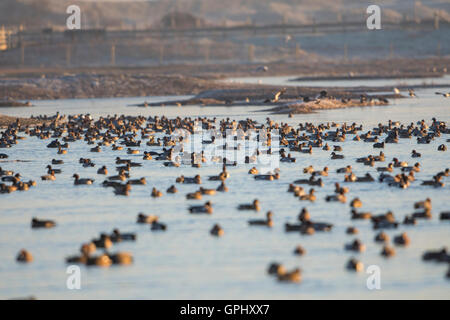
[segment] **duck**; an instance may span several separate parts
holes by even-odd
[[[300,256],[304,255],[305,253],[306,255],[306,250],[300,245],[298,245],[294,250],[294,254]]]
[[[112,261],[108,255],[106,254],[102,254],[98,256],[87,257],[86,260],[86,265],[89,266],[93,266],[108,267],[112,265]]]
[[[352,216],[351,217],[352,220],[360,220],[371,219],[372,215],[370,212],[358,212],[354,209],[352,209],[351,212]]]
[[[59,165],[64,164],[64,161],[62,160],[52,159],[52,160],[51,164],[55,165]]]
[[[292,157],[290,153],[286,156],[281,156],[280,159],[281,162],[293,163],[296,162],[296,158]]]
[[[415,218],[411,216],[407,215],[404,218],[403,224],[406,225],[416,225],[417,223]]]
[[[314,202],[316,200],[315,191],[313,188],[311,188],[308,194],[302,195],[299,196],[299,199],[303,201],[307,201]]]
[[[386,233],[381,231],[382,232],[380,232],[375,236],[374,241],[376,242],[385,243],[389,242],[389,237]]]
[[[20,173],[17,173],[13,176],[5,176],[1,178],[1,180],[7,182],[11,182],[15,185],[19,183],[20,181],[21,176]]]
[[[262,220],[254,219],[255,220],[250,220],[248,221],[249,225],[256,226],[263,226],[272,227],[273,225],[273,218],[272,220],[273,215],[272,211],[268,211],[266,214],[266,219]]]
[[[323,170],[314,171],[312,174],[314,176],[318,176],[316,175],[323,176],[328,176],[329,167],[328,169],[328,167],[324,167]]]
[[[447,168],[443,171],[441,171],[436,174],[437,177],[445,177],[443,176],[447,177],[450,176],[450,169],[448,168]]]
[[[354,241],[350,243],[345,245],[345,250],[352,251],[360,252],[364,252],[366,248],[364,244],[358,239],[355,239]]]
[[[402,167],[401,170],[403,172],[412,172],[410,171],[416,172],[420,172],[420,163],[415,163],[414,166],[410,166]]]
[[[351,201],[350,206],[353,208],[361,208],[362,206],[362,201],[357,197],[355,198]]]
[[[292,282],[297,283],[301,281],[301,271],[299,268],[295,268],[295,269],[289,272],[279,273],[277,274],[278,281],[283,282]]]
[[[80,178],[78,174],[74,174],[73,177],[75,179],[74,181],[74,185],[92,185],[94,181],[94,179],[86,178],[80,179]]]
[[[368,173],[367,172],[364,176],[360,177],[356,177],[356,180],[353,182],[373,182],[376,180]]]
[[[411,157],[416,158],[422,157],[421,156],[421,154],[417,152],[415,151],[417,150],[412,150]]]
[[[382,250],[380,254],[385,257],[387,258],[391,257],[395,255],[395,249],[387,245],[385,245]]]
[[[362,262],[359,261],[354,258],[352,258],[347,262],[346,267],[347,269],[353,271],[359,272],[364,270],[364,266]]]
[[[155,198],[160,197],[164,194],[163,193],[155,188],[154,186],[151,193],[151,196]]]
[[[311,165],[303,169],[303,173],[312,174],[314,171],[313,165],[312,167]]]
[[[440,220],[450,220],[450,212],[441,212],[440,215]]]
[[[56,226],[56,224],[54,221],[50,220],[40,220],[36,218],[32,218],[31,225],[32,228],[51,228]]]
[[[158,220],[158,217],[154,215],[146,215],[143,213],[139,213],[137,217],[137,223],[144,224],[149,224],[153,223],[153,222]]]
[[[97,248],[102,248],[106,249],[110,248],[113,244],[109,236],[103,233],[102,233],[98,239],[94,239],[93,238],[92,243],[94,243]]]
[[[80,250],[80,251],[82,254],[87,256],[95,252],[97,248],[95,244],[92,242],[88,242],[90,243],[85,243],[81,245]]]
[[[257,175],[259,172],[256,167],[252,167],[248,172],[248,174]]]
[[[23,263],[29,263],[33,261],[33,257],[31,253],[28,251],[24,249],[21,249],[18,254],[16,258],[16,261]]]
[[[356,227],[351,226],[346,229],[346,234],[352,235],[354,234],[358,234],[359,231],[358,230]]]
[[[387,167],[377,167],[377,171],[380,172],[393,172],[394,166],[393,168],[393,163],[391,163],[393,162],[389,163]]]
[[[298,197],[306,195],[306,194],[305,190],[301,187],[299,186],[295,186],[294,190],[293,192],[295,197]]]
[[[396,158],[393,158],[394,167],[398,168],[399,167],[407,167],[408,165],[409,164],[405,161],[401,161]]]
[[[376,216],[372,216],[371,219],[373,226],[374,229],[394,229],[398,227],[398,222],[396,222],[393,213],[389,211],[385,214],[384,214]]]
[[[167,229],[167,225],[159,222],[156,220],[152,222],[151,225],[150,229],[153,231],[166,231]]]
[[[83,165],[83,167],[87,168],[88,167],[94,167],[95,165],[96,164],[92,162],[91,159],[88,159],[80,158],[79,162]]]
[[[214,189],[207,189],[200,187],[199,192],[203,195],[214,195],[216,194],[216,190]]]
[[[171,194],[176,193],[178,192],[178,189],[174,186],[176,185],[173,185],[169,187],[166,191],[168,193],[173,193]]]
[[[328,202],[338,202],[345,203],[346,201],[346,197],[343,191],[341,191],[333,195],[330,195],[326,196],[325,200]]]
[[[131,159],[123,159],[119,157],[116,157],[116,159],[115,163],[118,164],[127,164],[131,162]]]
[[[385,142],[377,142],[373,144],[373,148],[384,148],[385,146]]]
[[[339,168],[335,171],[338,173],[352,173],[352,167],[353,166],[349,165],[343,168]]]
[[[242,204],[238,206],[238,210],[250,210],[259,211],[260,209],[260,204],[258,199],[256,199],[250,204]]]
[[[189,184],[201,184],[201,179],[200,175],[195,175],[193,178],[185,177],[182,175],[176,179],[177,184],[178,183]]]
[[[119,253],[109,254],[108,255],[109,259],[110,259],[112,264],[123,265],[128,265],[133,263],[133,257],[130,253],[126,252],[117,252]]]
[[[67,150],[66,149],[62,149],[59,145],[58,150],[58,152],[56,153],[61,154],[67,154]]]
[[[212,214],[213,212],[212,203],[209,201],[204,204],[205,205],[195,206],[190,206],[189,209],[188,209],[191,214],[204,214],[202,213],[208,214]]]
[[[439,180],[441,180],[441,176],[434,176],[432,180],[424,180],[421,185],[425,185],[437,187],[443,187],[445,185],[444,183]]]
[[[95,147],[90,149],[90,152],[98,152],[96,153],[101,152],[100,144],[99,144]]]
[[[201,200],[202,198],[202,193],[200,191],[196,191],[196,192],[186,194],[186,199]]]
[[[127,154],[138,154],[140,153],[139,150],[135,149],[127,148]]]
[[[404,233],[403,233],[399,235],[394,237],[393,242],[397,245],[401,246],[405,246],[409,245],[410,241],[410,240],[405,231]]]
[[[279,179],[280,176],[278,172],[274,174],[269,174],[261,175],[263,174],[258,175],[254,175],[254,179],[257,180],[266,180],[271,181]]]
[[[151,154],[145,151],[144,150],[143,160],[151,160],[153,159]]]
[[[223,228],[221,228],[219,224],[215,224],[211,230],[210,229],[210,234],[214,236],[220,237],[224,235],[224,231]]]
[[[136,239],[136,234],[132,233],[122,233],[118,230],[120,229],[115,228],[114,230],[113,228],[112,234],[109,236],[111,240],[114,244],[116,242],[129,241],[135,241]]]
[[[132,179],[128,180],[128,183],[132,185],[145,185],[147,184],[146,179],[145,177],[141,177],[140,179]]]
[[[49,174],[42,176],[41,175],[41,180],[46,181],[52,181],[56,180],[55,174],[53,170]]]
[[[224,182],[222,182],[216,190],[220,192],[228,192],[228,187],[226,186]]]
[[[337,154],[334,152],[332,152],[331,155],[331,159],[333,160],[340,159],[344,159],[344,155]]]
[[[432,218],[432,214],[430,209],[424,209],[423,211],[419,211],[412,214],[412,218],[419,219],[430,219]]]
[[[447,249],[448,248],[444,247],[439,250],[433,251],[434,250],[427,251],[422,255],[422,259],[425,261],[445,262],[450,262],[450,255],[448,252],[447,254]]]
[[[341,193],[344,194],[349,192],[349,188],[345,187],[341,187],[339,183],[337,181],[335,184],[335,191],[333,192],[337,193]]]
[[[103,166],[97,170],[97,174],[101,174],[106,175],[108,174],[108,171],[106,166]]]
[[[112,150],[115,151],[119,151],[123,150],[123,147],[122,146],[118,146],[115,144],[112,145]]]
[[[286,272],[286,271],[283,265],[282,265],[278,263],[274,262],[270,264],[268,269],[267,270],[267,271],[269,275],[273,275],[282,274]]]

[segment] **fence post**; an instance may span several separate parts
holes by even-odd
[[[115,66],[116,62],[116,47],[114,43],[111,46],[111,65],[114,66]]]
[[[26,46],[24,42],[22,40],[20,44],[21,53],[20,58],[21,56],[21,65],[24,66],[25,62],[25,46]]]
[[[295,49],[295,55],[296,59],[300,58],[300,46],[297,42]]]
[[[210,46],[208,42],[205,46],[205,63],[209,63],[210,51]]]
[[[161,44],[160,46],[159,59],[159,63],[162,64],[164,60],[164,44]]]
[[[439,30],[439,13],[440,12],[436,11],[434,13],[434,28],[435,30]]]
[[[348,45],[346,42],[344,45],[344,61],[348,61]]]
[[[71,44],[66,44],[66,66],[69,67],[70,67],[71,63]]]
[[[251,44],[250,46],[249,44],[248,51],[248,60],[251,62],[255,61],[254,60],[254,50],[255,48],[253,44]]]

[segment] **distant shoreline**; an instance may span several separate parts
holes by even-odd
[[[64,68],[22,69],[0,69],[0,100],[14,99],[19,101],[88,98],[100,98],[181,95],[195,95],[204,91],[213,90],[264,88],[268,86],[253,84],[229,83],[215,80],[237,77],[291,76],[312,82],[316,80],[412,78],[441,77],[450,72],[450,56],[442,58],[406,59],[397,59],[373,61],[358,60],[345,62],[324,60],[312,61],[304,61],[296,63],[284,62],[274,62],[266,64],[267,72],[258,71],[262,64],[236,64],[225,65],[221,64],[205,65],[172,65],[140,68],[134,67],[88,68],[68,69]],[[367,87],[365,90],[380,90]]]

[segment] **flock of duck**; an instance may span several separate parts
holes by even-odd
[[[280,135],[279,150],[270,150],[272,138],[268,132],[266,144],[272,154],[278,152],[280,161],[295,166],[300,156],[304,163],[310,160],[307,155],[319,152],[329,152],[330,162],[340,164],[334,168],[326,167],[319,169],[309,165],[299,171],[305,177],[291,181],[286,190],[305,204],[298,216],[297,223],[285,223],[285,232],[295,232],[309,236],[322,232],[332,232],[334,224],[316,220],[306,207],[309,202],[321,201],[316,191],[326,184],[328,175],[332,172],[342,176],[342,182],[335,182],[334,193],[325,195],[322,201],[350,203],[349,221],[363,219],[371,221],[374,232],[374,241],[383,245],[379,255],[388,258],[395,256],[395,246],[405,247],[412,241],[405,231],[394,236],[392,242],[384,230],[398,229],[400,225],[415,225],[419,219],[432,219],[432,200],[428,198],[414,203],[415,212],[398,221],[392,211],[377,215],[361,210],[363,203],[358,197],[346,198],[353,183],[382,183],[388,187],[405,189],[414,184],[441,189],[450,173],[447,167],[435,173],[431,180],[417,179],[422,167],[419,161],[422,155],[415,150],[411,151],[412,162],[385,155],[383,151],[385,145],[398,143],[400,139],[409,139],[419,144],[431,144],[437,138],[450,133],[446,123],[433,118],[430,124],[423,120],[405,125],[391,120],[365,131],[362,125],[329,123],[315,125],[311,123],[300,123],[297,128],[284,123],[277,123],[267,117],[264,125],[250,119],[239,121],[229,119],[183,118],[114,116],[102,117],[96,120],[88,115],[69,116],[62,121],[59,115],[46,118],[47,123],[33,127],[24,126],[17,122],[1,132],[0,147],[5,149],[13,147],[27,136],[43,140],[50,139],[47,148],[55,149],[55,158],[49,159],[39,183],[52,183],[64,169],[64,155],[68,153],[72,142],[83,141],[92,146],[89,152],[98,153],[108,148],[116,152],[115,169],[87,158],[79,158],[79,169],[97,167],[97,178],[81,177],[77,171],[72,174],[74,187],[100,183],[106,188],[111,188],[117,196],[129,196],[135,186],[146,186],[146,177],[131,179],[133,168],[144,166],[144,161],[160,161],[164,167],[181,167],[186,164],[174,160],[174,148],[186,142],[186,137],[176,137],[172,134],[178,128],[194,133],[194,128],[199,122],[203,129],[212,129],[222,134],[239,130],[244,133],[244,140],[249,130],[278,130]],[[81,244],[79,254],[66,257],[67,263],[77,263],[89,266],[104,266],[129,264],[134,261],[131,253],[110,251],[116,243],[124,241],[136,241],[137,235],[133,233],[123,233],[116,228],[110,233],[104,233]],[[165,191],[168,195],[178,193],[177,184],[192,185],[192,191],[183,196],[188,200],[201,200],[205,197],[228,191],[226,181],[232,176],[227,167],[235,167],[241,164],[219,157],[212,160],[220,164],[221,170],[217,175],[203,177],[199,174],[192,177],[181,175],[173,178],[173,184]],[[25,191],[38,186],[35,180],[22,180],[21,174],[0,167],[0,193],[6,194],[18,191]],[[370,144],[379,151],[356,159],[356,164],[341,165],[345,159],[343,146],[331,144],[350,140]],[[283,282],[301,282],[301,268],[288,270],[280,263],[274,262],[269,265],[268,273]],[[256,164],[259,149],[253,154],[245,157],[245,164],[256,163],[248,172],[256,180],[271,182],[280,179],[282,172],[278,168],[271,172],[259,172]],[[167,231],[168,227],[157,215],[138,213],[136,223],[149,225],[152,231]],[[424,252],[423,260],[450,264],[450,255],[445,248]],[[211,215],[215,209],[211,200],[199,205],[188,206],[189,215]],[[262,219],[247,220],[249,227],[273,227],[274,212],[268,211]],[[191,166],[201,169],[206,160],[204,152],[184,154]],[[367,247],[360,239],[356,238],[343,246],[343,250],[355,253],[363,252]],[[257,198],[249,203],[236,204],[236,210],[260,212],[262,206]],[[56,221],[32,218],[31,228],[51,228],[57,225]],[[368,172],[360,177],[353,172],[354,165],[377,169],[378,177]],[[364,265],[353,256],[347,263],[346,268],[353,271],[361,271]],[[31,262],[34,256],[28,251],[22,248],[15,259],[20,262]],[[210,229],[210,234],[215,237],[222,237],[226,231],[216,222]],[[163,197],[164,191],[154,185],[149,193],[151,197]],[[200,186],[205,179],[218,182],[218,187],[209,189]],[[293,249],[294,255],[303,255],[307,252],[301,245]],[[441,222],[450,220],[450,211],[439,213]],[[350,235],[357,235],[359,230],[351,225],[345,232]],[[8,154],[0,152],[0,157],[6,164],[8,158],[14,155],[13,151]],[[445,143],[434,148],[439,152],[447,151]],[[141,144],[153,148],[141,155]],[[201,141],[205,144],[216,144],[215,138]],[[125,151],[130,157],[122,158]],[[450,267],[446,276],[450,279]],[[142,156],[142,161],[135,160]]]

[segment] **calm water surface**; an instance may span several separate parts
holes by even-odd
[[[433,218],[428,221],[420,220],[415,227],[403,226],[396,230],[386,232],[392,237],[405,230],[412,240],[408,248],[396,248],[397,255],[388,261],[380,256],[381,246],[373,241],[375,234],[369,221],[351,221],[349,204],[324,202],[325,196],[334,192],[334,182],[342,182],[344,176],[335,174],[335,168],[351,164],[358,177],[368,172],[377,177],[376,169],[354,163],[357,157],[378,153],[370,143],[354,142],[351,136],[342,144],[346,160],[330,161],[328,152],[315,149],[312,155],[295,155],[298,162],[291,164],[281,163],[281,179],[274,181],[255,181],[247,172],[251,165],[229,168],[231,176],[227,181],[230,192],[206,197],[202,200],[185,200],[184,195],[197,189],[196,185],[176,185],[180,193],[155,199],[149,197],[152,186],[165,191],[179,175],[192,176],[199,173],[204,177],[203,187],[215,188],[219,183],[205,180],[207,175],[217,174],[221,168],[214,164],[199,169],[183,166],[179,168],[165,168],[160,161],[142,161],[141,155],[126,155],[126,151],[114,151],[104,146],[101,153],[89,153],[91,146],[79,141],[71,144],[67,155],[57,155],[55,149],[45,148],[50,141],[27,137],[11,149],[1,149],[13,159],[32,160],[26,163],[1,163],[2,168],[21,172],[24,180],[33,179],[39,184],[29,191],[0,194],[0,299],[33,295],[38,298],[89,299],[112,298],[160,299],[167,298],[182,299],[263,298],[270,299],[341,298],[345,299],[450,298],[450,281],[445,279],[447,265],[421,262],[421,254],[428,249],[436,249],[450,244],[450,223],[438,221],[439,212],[449,210],[450,178],[445,178],[446,187],[439,189],[421,186],[418,181],[405,190],[390,188],[378,182],[350,184],[349,200],[358,195],[363,202],[363,210],[378,214],[392,210],[399,221],[413,212],[413,202],[430,197],[433,202]],[[22,116],[44,114],[53,115],[57,110],[64,114],[89,113],[95,117],[109,114],[223,117],[242,119],[250,117],[262,122],[269,115],[258,107],[182,107],[140,108],[126,106],[135,102],[164,100],[168,97],[146,98],[34,101],[35,107],[2,109],[3,114]],[[448,123],[450,119],[450,100],[434,95],[434,90],[417,91],[419,98],[396,100],[390,106],[333,110],[290,118],[285,115],[270,115],[273,119],[294,124],[307,121],[316,123],[332,121],[363,124],[365,131],[389,119],[407,123],[423,119],[429,122],[433,116]],[[114,245],[111,251],[129,251],[136,260],[132,266],[103,268],[81,268],[82,290],[67,290],[65,257],[78,253],[80,244],[116,227],[125,232],[136,232],[138,237],[135,243],[122,243]],[[422,153],[422,171],[416,175],[418,180],[430,179],[435,173],[449,166],[448,152],[437,152],[437,146],[450,137],[444,136],[427,145],[417,145],[414,139],[401,139],[398,144],[388,144],[384,151],[389,160],[395,156],[412,164],[416,161],[409,156],[413,148]],[[105,165],[113,172],[116,155],[144,163],[142,167],[132,169],[132,178],[147,177],[147,186],[134,186],[129,197],[115,196],[110,188],[103,188],[100,184],[105,178],[96,174],[98,167]],[[305,176],[301,169],[311,164],[318,168],[329,166],[332,172],[317,193],[318,199],[315,203],[303,202],[286,192],[289,182]],[[303,205],[308,208],[314,220],[332,222],[334,226],[332,232],[306,236],[284,232],[284,222],[294,222]],[[344,267],[350,256],[355,256],[367,266],[374,264],[381,267],[381,290],[369,291],[366,286],[367,274],[348,272]],[[267,266],[274,261],[282,262],[287,268],[300,267],[303,271],[303,281],[299,284],[282,284],[266,274]],[[168,232],[151,232],[148,225],[138,225],[134,222],[139,212],[158,215],[168,226]],[[354,255],[344,250],[343,245],[355,239],[344,232],[351,224],[361,231],[357,236],[367,245],[366,252]],[[39,181],[39,177],[47,172],[45,167],[53,158],[64,159],[63,171],[54,182]],[[203,203],[209,199],[214,203],[214,213],[210,216],[192,216],[186,211],[189,205]],[[264,216],[267,210],[274,211],[274,227],[270,229],[247,226],[247,219]],[[32,230],[29,223],[32,217],[54,219],[59,224],[56,228],[45,230]],[[236,211],[237,204],[251,202],[255,197],[261,201],[262,209],[259,213]],[[26,265],[15,263],[15,256],[22,247],[34,254],[34,262]],[[71,176],[75,173],[97,179],[92,186],[74,186]],[[210,236],[209,231],[216,222],[225,229],[225,234],[220,240]],[[89,157],[97,164],[95,168],[82,168],[78,161],[79,157]],[[303,257],[293,256],[293,249],[300,244],[308,251]],[[140,151],[156,149],[142,145]]]
[[[394,86],[433,85],[450,85],[450,75],[446,75],[438,78],[412,78],[390,79],[352,79],[335,81],[337,80],[303,80],[295,81],[296,77],[288,76],[262,77],[243,77],[231,78],[223,81],[239,83],[256,83],[272,85],[296,86],[319,87],[352,87],[369,86],[371,87]]]

